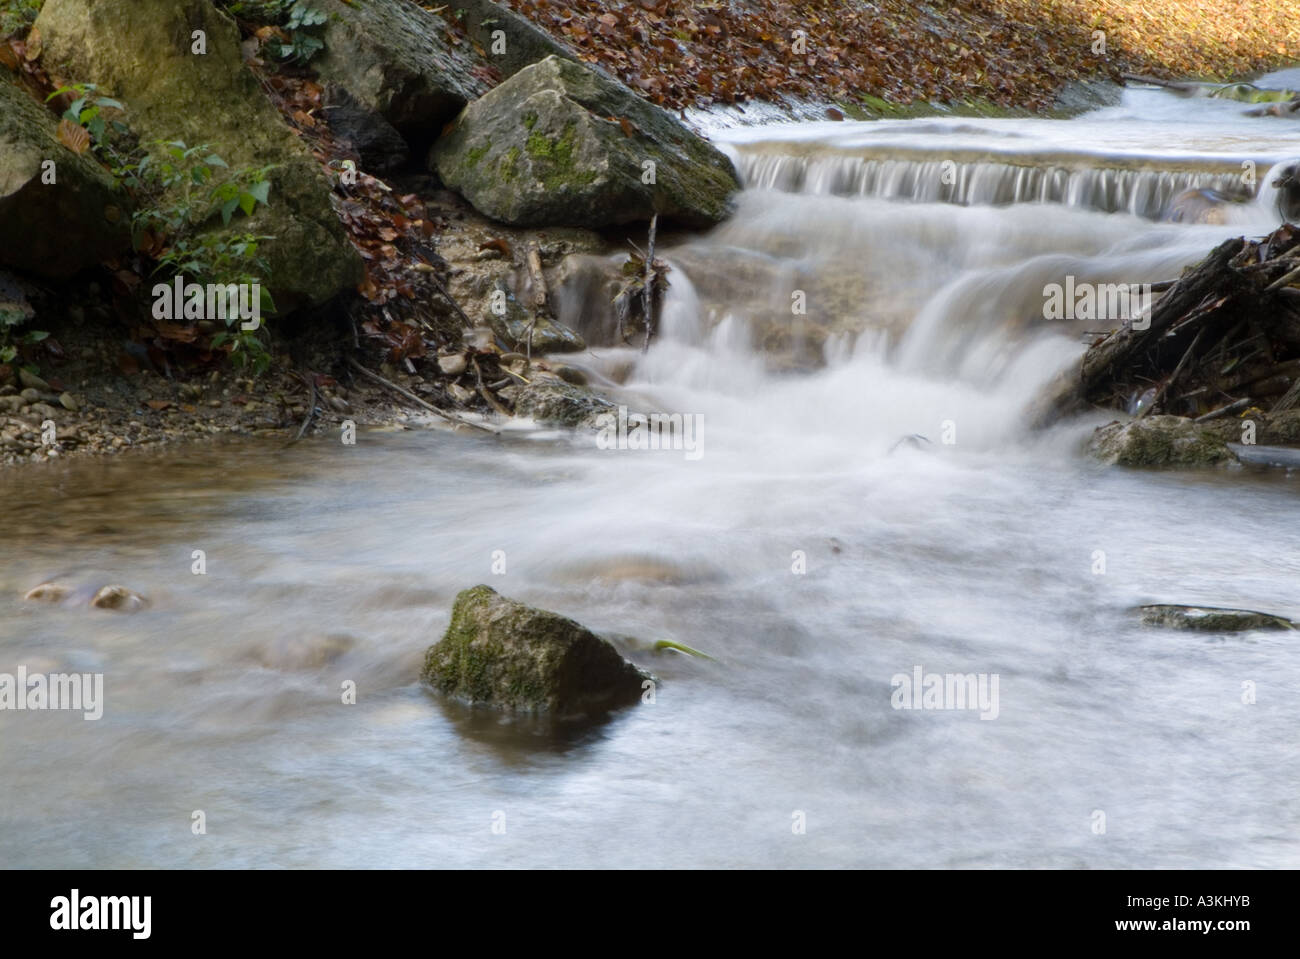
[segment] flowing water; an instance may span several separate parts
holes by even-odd
[[[1040,386],[1084,348],[1084,332],[1114,323],[1042,321],[1043,286],[1064,280],[1139,283],[1170,279],[1226,236],[1276,227],[1266,194],[1219,227],[1158,223],[1154,213],[1176,187],[1210,184],[1300,153],[1295,122],[1240,118],[1241,105],[1131,90],[1122,105],[1072,120],[935,120],[717,128],[749,184],[730,223],[663,252],[674,268],[661,336],[647,354],[605,347],[582,359],[596,375],[631,369],[616,394],[632,408],[703,415],[702,458],[675,451],[598,450],[591,438],[512,429],[495,438],[429,430],[362,433],[354,448],[327,438],[295,445],[245,440],[14,471],[0,478],[7,530],[0,558],[0,672],[103,672],[105,713],[0,712],[0,864],[30,866],[977,866],[1300,866],[1300,648],[1290,633],[1207,636],[1141,628],[1130,607],[1147,601],[1243,606],[1299,617],[1296,478],[1284,472],[1148,474],[1091,467],[1077,449],[1097,419],[1031,433],[1022,414]],[[416,681],[423,651],[444,630],[455,593],[479,582],[602,631],[661,680],[655,699],[598,724],[548,731],[438,701]],[[997,675],[996,719],[972,710],[895,710],[893,678],[923,672]],[[86,587],[120,581],[152,598],[137,615],[21,602],[23,591],[51,577]],[[660,638],[701,648],[713,661],[648,650]],[[193,550],[205,551],[207,575],[192,574]]]

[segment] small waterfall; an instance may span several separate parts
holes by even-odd
[[[972,206],[1005,206],[1024,203],[1050,203],[1107,213],[1125,212],[1148,219],[1159,219],[1173,197],[1188,189],[1210,189],[1247,200],[1240,167],[1218,162],[1201,168],[1165,169],[1133,165],[1107,166],[1101,157],[1078,158],[1028,157],[959,159],[929,151],[906,155],[881,155],[836,151],[804,154],[776,153],[760,148],[742,148],[736,151],[736,166],[746,187],[804,194],[867,197]]]

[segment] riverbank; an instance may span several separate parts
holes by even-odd
[[[453,128],[410,127],[409,109],[382,90],[374,106],[336,95],[338,65],[281,60],[277,46],[292,35],[264,17],[275,4],[225,3],[239,24],[240,66],[251,71],[274,111],[258,113],[259,124],[284,125],[276,155],[302,167],[311,158],[328,189],[304,203],[301,181],[283,190],[293,207],[264,229],[292,233],[306,223],[320,242],[321,303],[308,303],[317,272],[296,252],[276,279],[291,286],[288,309],[257,335],[265,371],[231,365],[232,346],[217,326],[151,322],[145,291],[180,244],[145,231],[144,240],[69,279],[0,273],[0,303],[16,355],[0,365],[0,462],[10,464],[136,448],[224,433],[270,433],[290,439],[355,426],[389,426],[407,422],[504,420],[514,413],[519,389],[536,381],[588,388],[583,363],[535,357],[517,333],[554,318],[554,299],[565,297],[597,348],[628,343],[629,322],[615,318],[621,260],[635,274],[646,239],[642,223],[587,229],[501,224],[447,189],[419,151]],[[523,0],[511,4],[527,21],[485,3],[427,15],[439,45],[480,83],[471,93],[497,87],[533,58],[556,50],[619,76],[637,95],[668,108],[732,106],[806,112],[811,101],[833,118],[1053,109],[1072,83],[1114,80],[1120,72],[1220,74],[1257,70],[1300,51],[1273,39],[1282,20],[1272,8],[1252,9],[1234,43],[1213,23],[1177,50],[1164,41],[1170,32],[1192,27],[1197,4],[1161,3],[1159,27],[1110,3],[1064,4],[1042,14],[1016,2],[962,3],[942,12],[886,1],[870,17],[843,2],[802,7],[795,20],[783,5],[765,4],[743,16],[723,6],[686,12],[664,2],[628,6],[612,13],[587,2],[548,8]],[[41,100],[60,82],[86,79],[48,74],[41,35],[21,16],[4,21],[15,32],[0,56],[17,84]],[[501,21],[528,52],[521,61],[493,60],[487,27]],[[400,60],[403,38],[371,35],[356,50],[380,63]],[[153,122],[158,105],[127,102],[115,120]],[[537,147],[539,161],[565,156],[573,149],[562,136]],[[85,155],[113,168],[118,154],[111,136]],[[1083,21],[1106,30],[1105,53],[1071,53],[1095,44]],[[216,116],[198,135],[238,136]],[[498,294],[510,300],[506,325],[493,321]],[[485,161],[513,171],[517,151]],[[629,139],[644,132],[623,116],[622,131]],[[806,54],[785,50],[786,35],[806,45]],[[487,144],[464,153],[467,166],[477,163]],[[423,83],[450,82],[437,65]],[[809,340],[819,357],[825,332]],[[339,220],[319,229],[322,212]],[[357,371],[358,362],[388,384]],[[341,276],[360,276],[353,290]]]

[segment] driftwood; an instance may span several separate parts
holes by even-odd
[[[1153,305],[1147,324],[1130,322],[1093,344],[1075,368],[1060,379],[1038,410],[1035,419],[1040,426],[1090,407],[1131,409],[1135,395],[1154,394],[1140,414],[1163,413],[1209,419],[1254,406],[1278,412],[1300,402],[1300,301],[1291,295],[1300,276],[1300,228],[1286,224],[1262,240],[1231,239],[1219,245],[1202,262],[1185,272]]]
[[[397,384],[378,374],[368,369],[350,356],[347,361],[360,373],[419,406],[456,425],[462,425],[485,432],[495,434],[499,431],[463,419],[436,407]]]

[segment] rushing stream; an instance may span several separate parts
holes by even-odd
[[[1170,279],[1226,236],[1276,227],[1266,194],[1219,226],[1158,223],[1158,208],[1184,186],[1226,185],[1250,159],[1260,171],[1300,152],[1294,121],[1241,117],[1242,105],[1130,90],[1122,105],[1072,120],[925,120],[716,128],[749,185],[728,224],[662,252],[674,268],[661,336],[648,353],[606,347],[578,360],[597,376],[632,367],[616,394],[631,407],[703,416],[703,452],[598,450],[590,437],[513,429],[493,438],[434,430],[362,432],[356,444],[245,440],[11,471],[0,478],[7,528],[0,564],[0,671],[104,673],[104,718],[66,712],[0,712],[0,864],[32,866],[1080,866],[1085,867],[1300,866],[1300,649],[1290,633],[1207,636],[1142,628],[1130,607],[1148,601],[1240,606],[1300,617],[1296,478],[1283,472],[1145,474],[1090,466],[1077,449],[1097,418],[1031,433],[1022,414],[1038,389],[1085,347],[1082,333],[1114,324],[1041,320],[1044,285],[1064,280],[1141,283]],[[655,699],[599,724],[554,734],[441,703],[416,682],[423,650],[442,634],[456,592],[480,582],[605,633],[662,680]],[[892,677],[923,671],[998,676],[996,719],[972,710],[893,709]],[[151,597],[152,608],[134,615],[21,602],[26,589],[54,577],[83,586],[118,581]],[[716,662],[647,649],[667,638],[707,651]],[[207,575],[192,575],[193,550],[205,551]]]

